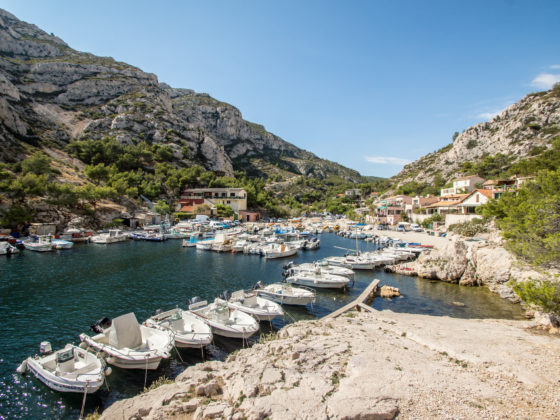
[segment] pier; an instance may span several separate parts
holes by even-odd
[[[359,296],[359,297],[350,303],[335,311],[329,314],[322,318],[323,320],[337,317],[342,314],[346,312],[354,309],[358,311],[364,310],[372,312],[376,311],[365,303],[370,300],[374,297],[380,282],[378,279],[374,279]]]

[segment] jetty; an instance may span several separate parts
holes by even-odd
[[[331,313],[322,318],[323,320],[328,319],[335,318],[342,314],[346,312],[354,309],[358,311],[365,310],[371,312],[376,312],[374,308],[369,307],[366,302],[371,301],[375,295],[380,282],[378,279],[374,279],[359,296],[359,297],[350,303]]]

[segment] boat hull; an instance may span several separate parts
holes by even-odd
[[[310,303],[314,302],[315,298],[311,296],[285,296],[263,290],[258,290],[257,293],[264,298],[265,298],[282,305],[301,306],[305,306]]]
[[[27,367],[36,378],[55,391],[69,393],[78,393],[83,394],[86,389],[86,383],[87,385],[87,393],[90,394],[94,393],[100,389],[104,381],[103,376],[99,379],[94,379],[90,381],[68,381],[61,377],[51,374],[40,367],[32,358],[26,359]]]

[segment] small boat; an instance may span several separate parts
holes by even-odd
[[[372,260],[359,257],[351,256],[347,256],[345,260],[347,265],[353,270],[373,270],[377,264]]]
[[[230,294],[227,292],[224,293],[225,300],[230,309],[242,311],[252,316],[259,321],[270,321],[279,316],[283,316],[284,312],[279,304],[270,300],[258,296],[258,294],[254,291],[247,292],[243,290],[239,290]]]
[[[239,310],[231,310],[228,306],[226,302],[220,299],[216,299],[213,303],[209,304],[205,301],[197,302],[189,305],[189,310],[211,327],[214,334],[225,337],[246,339],[259,331],[259,324],[253,317]]]
[[[126,241],[129,239],[129,236],[121,230],[115,229],[110,229],[107,233],[103,233],[96,235],[91,236],[91,242],[101,244],[108,244]]]
[[[61,239],[52,239],[52,244],[54,248],[59,250],[62,249],[69,249],[73,247],[74,243],[70,241]]]
[[[182,247],[196,247],[197,240],[195,236],[192,236],[188,239],[183,239],[182,243]]]
[[[297,265],[293,265],[293,261],[283,267],[286,273],[291,275],[295,273],[305,272],[309,272],[319,274],[330,274],[342,276],[347,277],[351,277],[355,274],[353,270],[340,266],[331,266],[325,263],[305,263]]]
[[[195,246],[197,250],[209,251],[212,249],[213,239],[208,239],[210,240],[200,240],[196,242]]]
[[[9,255],[20,252],[19,251],[19,249],[6,241],[7,242],[0,242],[0,255]]]
[[[146,320],[145,325],[151,328],[155,328],[170,331],[173,335],[176,347],[185,348],[201,348],[206,346],[212,342],[212,335],[211,328],[198,317],[188,311],[177,308],[167,311],[158,313]]]
[[[326,261],[328,265],[333,266],[343,267],[350,268],[350,267],[345,257],[333,256],[332,257],[328,257],[323,261]]]
[[[42,235],[31,239],[23,241],[25,248],[32,251],[41,252],[45,252],[52,251],[53,249],[52,239],[50,235]]]
[[[261,282],[258,282],[254,287],[254,289],[258,295],[277,303],[288,305],[293,305],[304,306],[315,301],[315,292],[311,289],[303,287],[293,287],[292,285],[284,283],[276,283],[265,285]]]
[[[96,392],[103,384],[106,375],[110,374],[110,369],[106,370],[104,362],[94,354],[71,344],[67,344],[63,349],[53,352],[49,342],[42,342],[40,346],[41,356],[29,357],[18,367],[17,371],[22,374],[28,370],[32,372],[34,376],[50,388],[56,391],[78,393],[82,394],[86,393],[90,394]]]
[[[297,248],[284,243],[285,244],[276,244],[274,243],[262,249],[263,254],[266,259],[273,259],[289,257],[297,254]]]
[[[287,283],[317,288],[331,288],[338,289],[346,287],[350,281],[350,279],[346,277],[328,274],[318,274],[310,272],[300,272],[286,278]]]
[[[99,334],[92,337],[82,333],[80,336],[80,340],[97,351],[102,351],[108,355],[107,362],[121,368],[128,369],[147,369],[152,370],[157,369],[162,359],[168,359],[174,344],[171,332],[146,327],[138,324],[135,313],[129,313],[113,319],[109,327],[99,330]]]

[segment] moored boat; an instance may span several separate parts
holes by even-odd
[[[53,250],[52,239],[50,235],[42,235],[23,241],[25,249],[38,252],[48,252]]]
[[[190,312],[178,308],[159,313],[147,319],[145,323],[147,327],[170,331],[173,335],[176,346],[182,348],[200,348],[204,347],[212,342],[212,336],[211,327]]]
[[[112,229],[107,232],[96,235],[94,235],[90,238],[93,243],[103,244],[107,244],[121,242],[128,240],[129,236],[121,230],[116,229]]]
[[[209,325],[212,329],[213,334],[231,338],[246,339],[259,331],[259,323],[251,316],[239,310],[231,310],[228,306],[226,302],[220,299],[216,299],[213,303],[209,304],[206,300],[189,305],[189,310]]]
[[[288,305],[303,306],[315,302],[315,291],[305,287],[293,287],[292,285],[284,283],[276,283],[265,285],[261,282],[258,282],[254,288],[258,295],[277,303]]]
[[[42,342],[40,348],[42,354],[34,357],[29,357],[18,367],[17,371],[22,374],[29,370],[38,379],[50,388],[56,391],[62,392],[81,393],[94,393],[102,386],[105,379],[106,372],[104,363],[94,354],[71,344],[67,344],[63,349],[52,352],[50,342]]]
[[[52,239],[52,244],[54,248],[59,250],[62,249],[68,249],[72,248],[74,244],[73,242],[61,239]]]
[[[350,281],[350,279],[346,277],[328,274],[318,274],[310,272],[300,272],[286,278],[287,283],[317,288],[329,288],[338,289],[346,287]]]
[[[170,353],[173,347],[173,338],[171,333],[139,325],[134,313],[129,313],[113,319],[111,325],[92,337],[82,333],[80,336],[80,340],[97,351],[103,351],[108,355],[107,362],[121,368],[128,369],[145,369],[152,370],[157,369],[162,359],[170,358]]]
[[[273,259],[289,257],[297,254],[297,248],[293,247],[286,243],[280,244],[273,243],[263,248],[262,251],[263,254],[266,259]]]
[[[279,304],[265,298],[261,297],[254,291],[247,292],[243,290],[239,290],[226,297],[229,308],[242,311],[252,316],[259,321],[270,321],[275,318],[284,315],[284,312]]]

